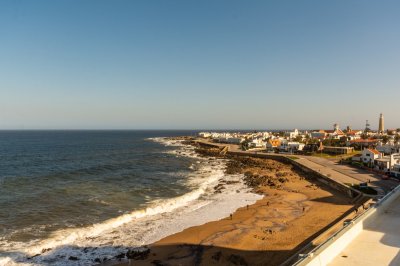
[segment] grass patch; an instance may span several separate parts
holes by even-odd
[[[295,156],[288,156],[286,157],[293,160],[296,160],[301,159]]]

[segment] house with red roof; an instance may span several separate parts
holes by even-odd
[[[360,139],[363,132],[364,131],[358,130],[348,130],[346,133],[348,141],[349,140],[351,140]]]
[[[360,159],[362,163],[373,165],[377,159],[382,158],[382,155],[378,150],[374,149],[365,148],[362,153]]]

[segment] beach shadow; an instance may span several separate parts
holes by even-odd
[[[178,245],[153,246],[151,253],[147,259],[143,260],[136,260],[132,261],[131,265],[211,265],[279,265],[292,254],[291,250],[258,251],[233,249],[215,246],[201,245],[177,244]]]
[[[129,247],[119,247],[120,250],[127,249],[123,252],[120,252],[112,257],[103,255],[95,256],[90,253],[94,251],[99,254],[105,254],[116,247],[108,246],[94,247],[63,246],[61,249],[69,252],[64,254],[60,249],[56,249],[49,251],[30,257],[26,254],[20,253],[1,253],[0,258],[5,257],[15,257],[11,261],[17,265],[20,263],[35,265],[53,265],[57,263],[74,266],[83,265],[120,266],[125,265],[165,265],[245,265],[279,265],[293,254],[294,250],[280,250],[262,251],[240,250],[214,246],[204,245],[183,244],[154,246],[144,250],[142,254],[137,253],[135,259],[128,259],[126,256],[128,250],[134,250]],[[94,256],[89,259],[85,259],[88,255]]]
[[[323,203],[328,203],[338,205],[351,205],[351,199],[350,199],[346,201],[342,200],[338,200],[336,196],[334,195],[329,196],[323,197],[311,199],[309,200],[312,201]]]

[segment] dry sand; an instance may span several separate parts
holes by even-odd
[[[279,265],[323,231],[329,225],[353,207],[349,198],[345,195],[315,180],[309,180],[291,165],[272,160],[241,157],[233,160],[227,171],[245,173],[247,182],[255,187],[258,193],[262,193],[266,196],[254,204],[237,210],[232,216],[221,220],[207,223],[203,225],[189,228],[179,233],[167,237],[149,246],[151,251],[145,259],[133,260],[123,265]]]

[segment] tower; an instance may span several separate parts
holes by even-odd
[[[336,122],[333,126],[335,131],[339,130],[339,124],[337,123]]]
[[[384,118],[382,113],[380,114],[379,123],[379,128],[378,132],[382,134],[383,132],[384,134]]]
[[[371,131],[370,129],[370,125],[368,120],[366,120],[365,134],[366,133],[367,133]]]

